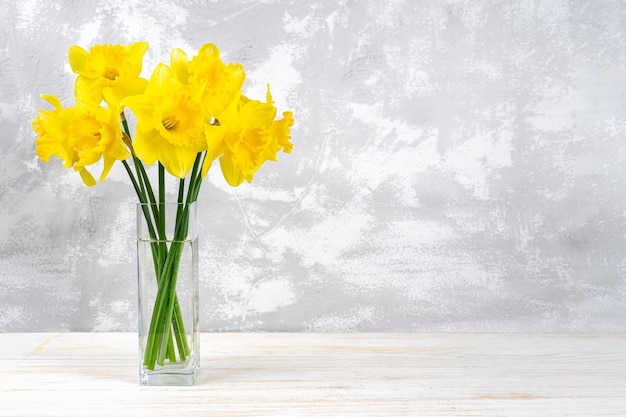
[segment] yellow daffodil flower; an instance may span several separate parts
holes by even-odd
[[[148,42],[136,42],[127,46],[121,45],[94,45],[88,51],[78,46],[70,46],[69,51],[69,61],[73,72],[79,75],[76,80],[75,87],[76,101],[87,101],[99,104],[104,99],[113,106],[118,107],[122,99],[126,96],[140,94],[145,90],[148,81],[139,77],[142,69],[142,59],[148,47]]]
[[[71,121],[76,113],[75,108],[70,108],[64,109],[56,96],[50,95],[42,95],[41,97],[53,106],[55,110],[39,110],[38,114],[32,121],[32,126],[35,132],[39,136],[36,140],[36,152],[39,158],[44,162],[49,162],[51,157],[55,157],[62,160],[64,167],[69,168],[73,167],[79,158],[78,153],[73,148],[70,143],[69,136],[69,126]],[[92,175],[84,168],[76,169],[79,173],[84,183],[89,186],[94,186],[96,182]]]
[[[220,115],[234,99],[240,91],[245,79],[245,73],[242,64],[231,64],[226,65],[221,61],[219,48],[211,43],[207,43],[200,48],[197,55],[189,61],[186,53],[179,49],[173,49],[170,58],[172,69],[183,84],[203,89],[202,101],[205,118],[208,122]]]
[[[32,126],[38,137],[36,140],[36,152],[39,158],[44,162],[48,162],[52,156],[56,157],[62,160],[66,168],[72,167],[77,159],[76,153],[69,144],[68,135],[68,128],[72,115],[72,110],[63,108],[58,98],[53,95],[42,95],[41,97],[53,106],[55,110],[39,110],[37,115],[32,122]]]
[[[244,180],[251,182],[254,174],[266,160],[276,160],[276,155],[279,150],[291,151],[291,146],[289,133],[293,120],[291,112],[284,112],[285,118],[275,122],[276,110],[271,99],[268,86],[267,104],[241,96],[230,105],[219,117],[219,125],[209,125],[205,126],[207,142],[209,149],[202,174],[205,175],[208,170],[209,154],[220,154],[220,167],[227,182],[232,186],[239,186]],[[211,152],[211,148],[218,148],[219,152]]]
[[[190,171],[198,153],[208,149],[203,133],[203,120],[201,101],[202,89],[194,89],[184,85],[178,80],[174,72],[167,65],[160,63],[153,73],[144,94],[124,98],[122,104],[129,107],[138,119],[137,127],[133,146],[137,157],[150,166],[158,160],[171,175],[180,178],[186,177]]]
[[[80,102],[76,107],[75,114],[69,124],[69,145],[77,152],[78,158],[75,164],[74,168],[78,170],[94,164],[103,158],[104,165],[99,181],[104,181],[116,160],[123,160],[131,156],[122,139],[122,133],[118,117],[119,113],[116,108],[111,109],[86,102]]]

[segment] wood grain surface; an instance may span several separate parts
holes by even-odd
[[[344,416],[626,416],[626,335],[481,334],[315,333],[204,333],[201,337],[202,368],[198,384],[192,387],[142,387],[138,385],[137,337],[131,333],[0,333],[0,416]]]

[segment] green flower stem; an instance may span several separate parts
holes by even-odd
[[[159,243],[158,242],[159,250],[159,256],[160,262],[157,274],[161,274],[161,270],[163,266],[163,262],[167,256],[167,245],[166,240],[165,209],[166,211],[165,202],[164,168],[162,164],[158,162],[158,177],[159,183],[158,192],[159,198],[158,209],[154,214],[157,226]]]
[[[165,300],[172,300],[176,299],[175,289],[176,271],[172,271],[169,266],[176,258],[180,259],[180,254],[177,248],[179,242],[173,241],[169,250],[165,256],[164,261],[157,273],[157,279],[158,289],[152,314],[145,351],[144,360],[144,365],[153,371],[158,354],[162,359],[158,363],[162,366],[167,352],[170,361],[175,361],[175,353],[173,353],[173,342],[169,329],[172,322],[172,312],[166,312],[163,304]],[[173,320],[177,325],[176,329],[181,328],[182,318],[179,312]],[[181,358],[187,355],[181,355]]]
[[[187,232],[187,226],[181,232],[180,227],[188,222],[188,218],[181,223],[177,220],[177,229],[170,247],[163,255],[164,262],[157,275],[158,290],[149,331],[144,360],[144,364],[150,369],[154,369],[155,362],[163,366],[166,352],[170,361],[174,362],[172,334],[169,329],[171,325],[178,349],[181,361],[185,360],[189,353],[189,349],[185,334],[185,330],[179,303],[176,293],[176,282],[182,249]],[[163,212],[164,206],[160,210]],[[168,304],[164,306],[166,300]]]
[[[166,344],[167,350],[167,356],[168,360],[172,363],[176,362],[176,353],[173,340],[172,341],[171,335],[170,335],[167,340],[167,346]]]
[[[159,209],[151,185],[150,180],[141,161],[137,157],[133,155],[135,165],[138,170],[138,174],[140,181],[146,185],[147,194],[154,214],[154,218],[158,229],[159,228],[158,224],[159,216]]]
[[[174,305],[174,313],[175,317],[181,317],[181,320],[173,320],[173,328],[176,338],[180,356],[183,362],[190,352],[187,340],[183,321],[179,303],[176,295],[175,294]],[[178,202],[184,201],[185,178],[181,178],[179,182]],[[178,220],[181,213],[181,204],[177,205],[176,224],[180,223]]]
[[[124,160],[122,162],[125,167],[137,194],[139,199],[142,204],[142,210],[147,220],[149,220],[150,216],[148,209],[145,204],[146,200],[145,194],[142,190],[140,186],[134,176],[127,162]],[[151,221],[147,222],[149,234],[151,239],[155,239],[156,235]]]
[[[202,182],[201,169],[204,162],[204,157],[205,153],[198,153],[192,169],[191,178],[187,195],[187,203],[189,204],[196,201],[198,196],[201,183]]]
[[[175,240],[170,248],[170,255],[167,259],[173,262],[166,262],[165,277],[162,278],[164,283],[163,288],[169,296],[161,297],[164,303],[160,305],[163,312],[163,320],[158,324],[162,327],[156,334],[162,334],[158,351],[156,362],[163,367],[167,345],[171,336],[170,329],[172,325],[172,317],[174,309],[174,297],[171,296],[175,290],[176,286],[181,253],[183,248],[184,242]],[[161,285],[158,290],[161,291]]]
[[[172,286],[174,289],[172,293],[174,298],[173,303],[172,329],[178,348],[181,361],[185,361],[190,352],[187,340],[185,336],[186,334],[179,302],[175,290],[175,286]],[[182,203],[184,196],[184,190],[185,180],[180,178],[179,184],[178,201]],[[175,227],[180,227],[182,206],[180,203],[177,208]],[[161,184],[160,189],[164,189],[164,184]],[[178,256],[178,263],[180,259],[180,253]],[[164,199],[164,195],[160,198]]]
[[[159,286],[155,302],[149,334],[149,340],[154,334],[155,336],[146,352],[147,364],[148,368],[152,370],[155,362],[162,366],[164,362],[174,308],[174,304],[175,297],[172,296],[175,292],[178,268],[187,231],[186,222],[183,221],[180,228],[175,233],[159,282]],[[182,213],[187,213],[186,217],[188,217],[188,210],[186,207]]]

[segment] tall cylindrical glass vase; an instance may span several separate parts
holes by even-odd
[[[194,385],[198,373],[200,362],[199,357],[198,290],[199,286],[198,271],[198,239],[195,203],[137,204],[137,229],[138,297],[139,355],[140,385]]]

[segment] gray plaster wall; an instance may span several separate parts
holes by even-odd
[[[263,167],[252,184],[231,189],[214,166],[201,190],[201,328],[208,331],[440,331],[626,332],[625,149],[626,125],[626,2],[605,0],[449,1],[244,1],[7,1],[0,4],[0,331],[131,331],[136,330],[135,195],[120,164],[105,182],[89,189],[58,161],[45,164],[37,160],[30,121],[45,104],[39,94],[56,94],[67,107],[73,104],[73,77],[67,59],[68,46],[148,41],[151,46],[144,59],[145,78],[159,61],[168,61],[171,48],[180,46],[192,56],[201,45],[210,41],[220,46],[224,60],[243,63],[247,73],[244,93],[261,99],[269,81],[279,110],[294,110],[293,153]]]

